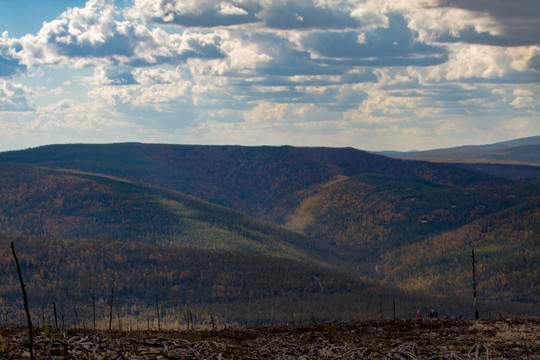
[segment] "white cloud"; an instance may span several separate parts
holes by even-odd
[[[35,109],[32,116],[23,112],[27,134],[47,133],[83,139],[84,131],[99,139],[98,134],[109,133],[124,139],[189,139],[194,142],[298,144],[376,146],[375,135],[388,137],[386,148],[416,147],[411,139],[417,137],[426,145],[452,133],[454,139],[469,138],[502,133],[509,119],[533,119],[522,123],[532,127],[540,115],[538,100],[540,77],[540,41],[529,35],[518,41],[518,35],[525,29],[537,35],[531,24],[538,6],[526,14],[523,4],[535,5],[527,0],[518,0],[515,11],[504,1],[494,0],[508,15],[489,6],[489,1],[433,0],[133,0],[121,11],[112,0],[89,0],[83,8],[70,8],[52,21],[45,22],[39,32],[12,40],[6,31],[0,39],[0,76],[8,80],[0,83],[0,113],[16,111]],[[517,20],[521,16],[524,20],[522,29]]]
[[[20,45],[18,41],[14,39],[9,38],[8,32],[4,31],[0,37],[0,77],[9,77],[18,73],[22,73],[26,70],[26,66],[21,63],[16,50]]]
[[[2,80],[0,78],[0,112],[5,111],[30,111],[34,110],[34,105],[29,101],[27,97],[30,90],[21,84],[17,84],[10,81]]]
[[[515,97],[511,104],[513,106],[518,109],[540,107],[540,94],[539,94],[527,89],[517,89],[512,93]]]
[[[22,49],[18,55],[23,64],[30,66],[49,65],[94,66],[116,64],[135,66],[142,66],[164,64],[174,64],[184,62],[191,58],[217,58],[223,56],[218,45],[219,39],[212,35],[191,32],[187,31],[181,34],[170,34],[159,28],[150,29],[139,23],[128,20],[118,20],[120,15],[112,1],[100,0],[89,0],[84,8],[74,8],[70,9],[51,22],[45,23],[37,35],[27,35],[20,39]]]
[[[173,24],[191,27],[204,27],[227,26],[241,24],[252,23],[258,20],[253,14],[261,9],[259,2],[251,0],[243,1],[242,0],[217,2],[213,0],[135,0],[133,8],[127,11],[127,15],[132,18],[141,18],[150,23],[163,24]]]
[[[246,10],[225,2],[221,2],[219,5],[219,13],[223,15],[248,15],[248,13]]]

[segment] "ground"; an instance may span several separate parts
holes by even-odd
[[[461,319],[438,319],[344,322],[336,323],[332,322],[279,326],[265,326],[241,328],[227,328],[219,330],[106,332],[108,331],[35,329],[35,347],[36,359],[254,359],[540,359],[540,319],[502,319],[477,320]],[[4,326],[0,328],[0,358],[10,359],[29,358],[27,331],[25,327]]]

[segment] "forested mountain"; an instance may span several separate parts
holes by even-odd
[[[30,306],[36,325],[44,323],[55,327],[53,304],[56,308],[56,318],[59,324],[93,327],[94,313],[98,327],[107,328],[112,314],[113,328],[173,328],[184,328],[189,324],[221,327],[225,325],[302,322],[329,320],[352,320],[379,316],[381,298],[385,317],[393,316],[392,301],[396,302],[396,316],[411,316],[418,306],[442,306],[441,298],[419,296],[381,286],[376,282],[301,264],[295,261],[245,253],[163,246],[124,241],[89,239],[58,239],[32,236],[15,239],[0,236],[0,307],[2,311],[2,322],[23,321],[22,302],[18,280],[11,255],[9,241],[14,240],[26,280]],[[444,307],[445,314],[463,314],[465,307],[458,301]]]
[[[540,199],[540,186],[538,182],[530,184],[509,186],[484,187],[469,189],[458,186],[445,186],[398,176],[362,175],[364,176],[344,177],[311,190],[309,196],[303,196],[303,201],[293,214],[288,218],[287,227],[317,239],[326,239],[327,243],[345,251],[350,261],[357,266],[360,273],[375,276],[374,271],[381,255],[425,240],[436,235],[459,229],[472,222],[500,212],[528,201]],[[502,216],[501,222],[506,221]]]
[[[420,151],[386,153],[389,156],[402,159],[432,161],[462,163],[488,163],[511,164],[534,165],[540,165],[540,136],[531,137],[485,145],[465,146],[451,148]]]
[[[419,306],[441,306],[441,313],[454,314],[471,312],[463,307],[471,287],[468,281],[471,249],[477,248],[479,263],[479,292],[488,311],[504,311],[515,314],[538,314],[540,275],[539,263],[540,183],[507,180],[482,172],[446,164],[394,159],[353,149],[174,145],[126,143],[101,145],[54,145],[21,151],[0,153],[0,233],[29,245],[43,240],[52,248],[74,248],[72,241],[89,248],[84,252],[92,258],[95,244],[114,244],[117,262],[116,279],[130,276],[123,264],[145,264],[144,256],[140,254],[128,260],[127,253],[138,246],[146,252],[168,253],[152,264],[154,277],[161,264],[176,263],[169,255],[195,251],[196,261],[180,260],[196,267],[209,267],[208,282],[182,283],[183,292],[201,294],[194,298],[178,291],[173,293],[179,302],[163,301],[170,314],[189,303],[206,314],[240,322],[283,321],[295,307],[292,299],[303,299],[302,318],[312,311],[324,318],[374,315],[377,297],[401,299],[402,315]],[[234,273],[237,268],[254,279],[268,277],[268,283],[288,289],[296,273],[302,284],[321,282],[326,287],[323,276],[335,279],[336,289],[314,299],[299,290],[279,292],[259,289],[255,281],[235,288],[242,275],[227,275],[230,285],[218,282],[222,272]],[[140,289],[134,291],[132,304],[128,289],[123,292],[125,312],[129,306],[152,308],[151,295]],[[223,297],[214,303],[204,297],[215,287],[236,294],[233,298]],[[174,287],[182,276],[171,269],[165,288]],[[78,288],[80,302],[84,296],[79,279],[69,285]],[[351,305],[355,297],[361,305],[339,309],[339,303]],[[61,255],[75,260],[81,254],[67,251]],[[272,264],[282,264],[290,273],[276,270]],[[255,300],[251,292],[267,294]],[[257,267],[255,275],[249,275],[249,267]],[[102,284],[102,297],[106,298],[107,287]],[[234,315],[236,310],[245,313],[245,317]],[[415,290],[414,296],[406,293],[407,289]],[[37,285],[42,274],[34,278]]]
[[[297,193],[313,186],[325,183],[339,176],[352,176],[364,174],[399,175],[409,178],[428,181],[437,184],[471,187],[489,184],[498,184],[503,182],[485,174],[437,164],[420,162],[410,163],[350,148],[324,148],[268,147],[173,145],[123,143],[119,144],[89,145],[83,144],[46,146],[27,150],[1,153],[0,162],[15,162],[30,163],[42,166],[73,169],[89,172],[104,174],[160,186],[179,191],[222,205],[233,208],[253,216],[281,223],[285,221],[284,216],[298,205]]]
[[[17,164],[3,164],[0,168],[0,227],[2,235],[25,236],[40,235],[48,237],[73,238],[105,238],[136,242],[208,249],[218,249],[290,258],[306,263],[332,267],[339,262],[329,248],[322,248],[305,236],[247,216],[241,213],[176,192],[104,176],[78,172],[52,170]]]
[[[458,295],[464,295],[469,291],[470,279],[469,273],[470,263],[462,260],[467,257],[471,258],[473,248],[476,253],[480,297],[490,296],[506,303],[513,302],[537,306],[540,289],[539,275],[540,271],[540,196],[474,221],[458,229],[425,239],[424,241],[397,249],[384,255],[385,280],[389,283],[407,289],[430,293],[447,294],[454,292]],[[531,185],[531,191],[537,191],[540,186],[539,182]]]
[[[384,154],[393,158],[451,163],[457,164],[464,168],[476,170],[488,173],[497,176],[515,180],[540,180],[540,136],[531,137],[496,143],[487,145],[465,146],[443,149],[439,149],[423,151],[401,152],[388,152]]]

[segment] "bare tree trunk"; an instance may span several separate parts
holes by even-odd
[[[90,279],[90,283],[88,289],[88,293],[91,298],[92,302],[92,306],[93,324],[93,330],[96,330],[96,312],[95,295],[93,287],[92,288],[91,277]]]
[[[115,305],[116,307],[117,314],[118,326],[118,330],[121,331],[123,330],[122,322],[122,318],[119,305],[118,306],[118,302],[117,301]]]
[[[24,307],[26,314],[29,333],[29,348],[30,356],[31,360],[35,359],[34,358],[34,351],[33,332],[33,328],[28,304],[27,295],[25,288],[19,263],[15,250],[13,241],[11,243],[11,247],[13,256],[15,260],[19,278],[22,292],[23,294]]]
[[[77,308],[75,303],[73,303],[73,308],[75,316],[75,328],[78,329],[79,327],[79,318]]]
[[[51,301],[53,306],[53,310],[55,322],[55,327],[57,331],[59,328],[58,322],[57,311],[56,303],[54,297],[54,293],[51,285]]]
[[[111,284],[111,295],[109,303],[109,331],[113,330],[112,329],[113,310],[114,304],[114,296],[115,284],[114,279],[112,279]]]
[[[93,292],[92,294],[92,303],[93,321],[93,330],[96,330],[96,311],[95,298]]]
[[[156,309],[158,324],[158,331],[161,331],[161,325],[160,314],[159,299],[159,295],[157,291],[156,292],[155,296],[156,302]]]
[[[475,261],[474,249],[472,249],[472,266],[473,286],[473,296],[474,308],[475,312],[474,313],[474,317],[475,319],[479,319],[479,315],[477,301],[477,294],[476,287],[477,285],[476,280]]]
[[[41,309],[41,317],[42,319],[41,324],[44,328],[47,325],[45,315],[45,305],[42,303],[40,307]]]

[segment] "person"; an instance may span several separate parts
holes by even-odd
[[[421,312],[419,311],[421,310],[417,310],[416,317],[417,318],[421,318],[422,316]]]
[[[437,313],[434,309],[432,309],[429,314],[429,318],[437,318],[438,314]]]

